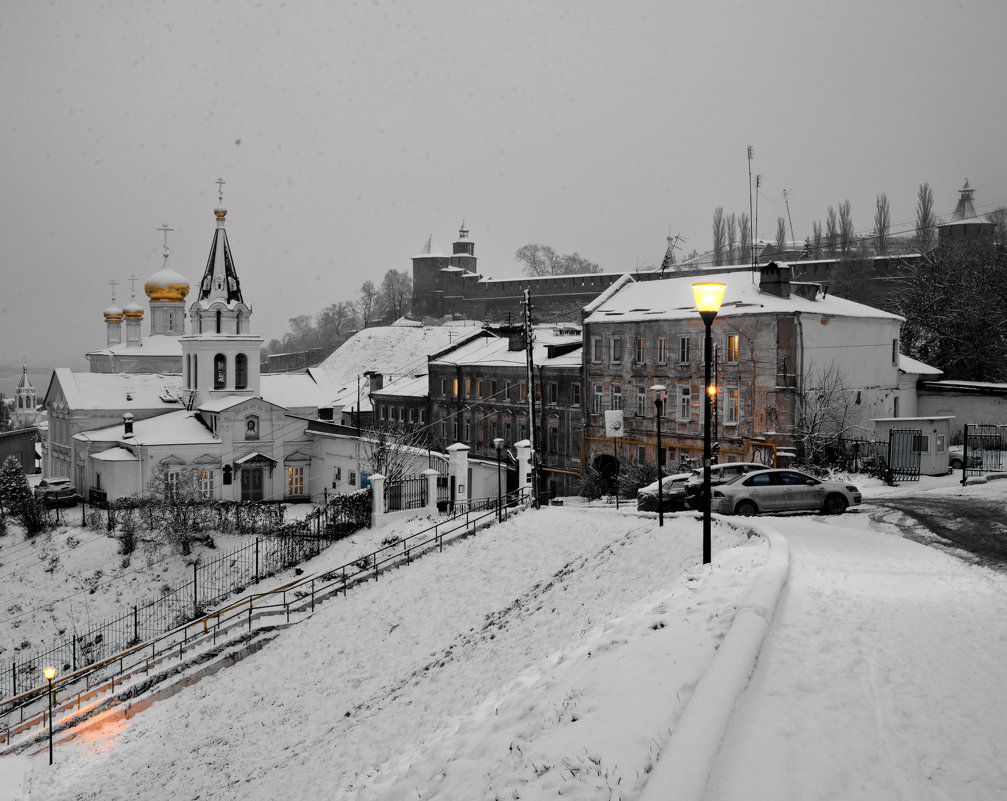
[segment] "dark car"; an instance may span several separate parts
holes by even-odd
[[[694,473],[688,472],[663,477],[661,488],[661,509],[659,510],[658,493],[658,485],[657,481],[638,490],[637,499],[637,507],[639,511],[674,511],[685,509],[685,501],[686,495],[685,484]]]
[[[78,498],[75,488],[69,478],[63,477],[51,477],[40,481],[35,490],[35,497],[49,507],[69,505],[77,504]]]
[[[731,481],[740,476],[754,471],[767,469],[767,465],[761,463],[743,462],[728,462],[711,466],[711,487]],[[704,480],[703,469],[693,470],[693,476],[686,482],[686,504],[692,508],[699,508]]]

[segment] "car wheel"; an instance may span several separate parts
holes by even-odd
[[[827,514],[831,514],[836,515],[844,513],[848,507],[848,502],[844,496],[837,494],[832,494],[827,497],[822,510]]]
[[[742,516],[753,516],[758,514],[758,510],[754,502],[746,500],[738,503],[735,508],[735,514]]]
[[[953,459],[950,463],[950,467],[954,470],[958,470],[962,469],[963,465],[962,461],[958,459]]]

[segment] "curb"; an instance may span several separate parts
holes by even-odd
[[[638,801],[699,801],[703,798],[712,768],[737,701],[749,681],[789,574],[790,556],[788,541],[780,534],[758,527],[759,533],[769,539],[770,554],[754,586],[739,607],[729,630],[697,686]]]

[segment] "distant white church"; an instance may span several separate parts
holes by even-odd
[[[190,284],[166,265],[144,284],[151,306],[151,335],[139,335],[143,310],[135,301],[121,308],[114,304],[105,311],[108,348],[88,354],[92,373],[80,374],[63,368],[55,370],[43,404],[50,414],[49,433],[43,451],[43,472],[71,477],[80,494],[119,497],[141,492],[156,472],[165,472],[170,483],[189,471],[195,471],[199,492],[209,498],[232,500],[303,500],[311,496],[312,438],[306,432],[307,423],[329,402],[311,374],[268,376],[264,388],[259,369],[261,337],[251,331],[252,308],[245,303],[225,229],[226,210],[218,206],[210,254],[195,300],[188,306],[189,334],[185,334],[184,303]]]

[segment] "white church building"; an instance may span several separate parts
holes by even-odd
[[[43,405],[49,410],[52,423],[43,456],[45,474],[70,476],[81,495],[114,498],[142,492],[156,472],[166,473],[169,483],[194,473],[200,495],[225,500],[305,500],[311,497],[312,437],[306,433],[307,424],[327,403],[326,394],[310,374],[260,376],[259,355],[262,339],[251,328],[252,309],[244,299],[225,229],[226,209],[216,208],[216,227],[206,267],[195,298],[188,307],[189,331],[186,335],[180,305],[190,290],[186,280],[166,267],[144,284],[152,306],[154,338],[177,343],[181,376],[155,370],[155,359],[149,359],[137,370],[125,370],[147,343],[136,335],[142,313],[137,304],[105,311],[110,348],[90,355],[93,373],[79,374],[62,368],[55,371]],[[115,341],[119,324],[127,326],[126,344],[139,343],[132,351]],[[96,355],[107,359],[108,371],[94,372]]]

